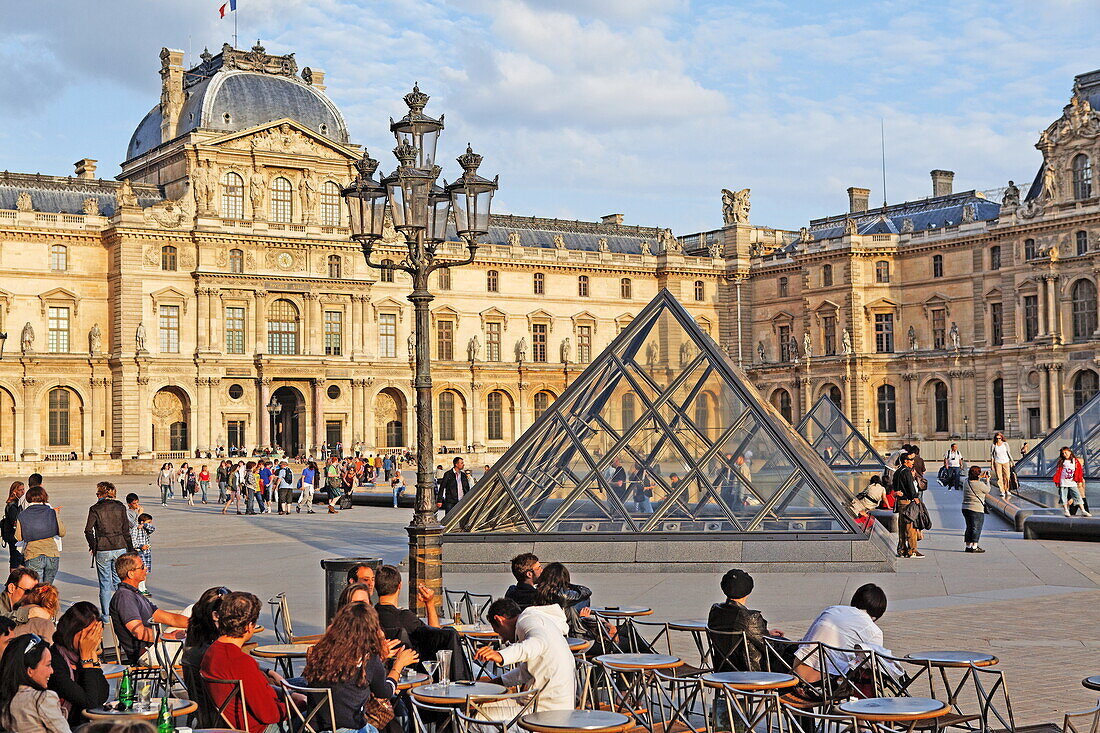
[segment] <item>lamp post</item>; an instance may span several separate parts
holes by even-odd
[[[271,421],[271,440],[268,448],[274,448],[276,441],[276,419],[282,409],[282,405],[273,396],[270,402],[267,406]]]
[[[409,607],[424,612],[417,596],[417,588],[422,582],[441,596],[442,526],[436,518],[433,460],[432,382],[430,372],[430,334],[429,305],[434,297],[428,288],[428,276],[437,269],[468,265],[475,257],[479,237],[487,233],[491,202],[498,181],[479,177],[477,170],[483,158],[469,147],[456,159],[464,171],[453,184],[436,185],[442,169],[435,163],[436,147],[444,122],[423,114],[429,97],[416,86],[403,98],[410,112],[389,126],[398,143],[393,152],[399,164],[395,171],[378,182],[373,177],[380,164],[365,152],[356,164],[357,178],[341,192],[348,206],[352,239],[360,244],[368,266],[380,270],[399,270],[411,275],[413,291],[407,296],[414,306],[414,347],[417,438],[416,504],[412,521],[407,530],[409,537]],[[391,216],[394,228],[404,237],[407,253],[401,262],[372,262],[373,246],[382,238],[385,215]],[[456,235],[465,245],[465,254],[456,258],[436,257],[439,246],[447,240],[447,225],[452,216]]]
[[[964,415],[964,440],[969,440],[969,429],[968,427],[969,419],[968,415]]]

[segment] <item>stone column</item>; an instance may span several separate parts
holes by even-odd
[[[266,302],[267,292],[262,290],[258,290],[253,293],[254,301],[254,311],[253,315],[255,339],[255,353],[259,354],[266,353],[267,349],[266,341],[265,337],[266,333]],[[266,445],[266,443],[261,443],[261,445]],[[266,406],[266,399],[264,403]]]
[[[363,353],[362,349],[365,326],[363,319],[364,309],[364,296],[360,294],[352,294],[351,299],[348,318],[349,322],[348,334],[350,342],[347,348],[348,354],[353,357],[361,357]]]
[[[96,459],[106,458],[110,455],[106,452],[105,445],[107,414],[110,402],[105,399],[105,389],[108,379],[100,377],[92,377],[90,381],[90,388],[91,438],[90,442],[91,458]]]
[[[474,452],[481,450],[480,433],[480,418],[483,413],[480,402],[480,392],[482,388],[482,384],[473,380],[471,383],[471,398],[469,408],[467,411],[468,419],[468,428],[469,442]]]
[[[323,419],[322,398],[325,381],[322,377],[311,380],[312,392],[312,420],[314,428],[314,437],[316,445],[320,445],[326,441],[326,434]]]
[[[527,412],[528,393],[530,386],[528,382],[521,382],[517,385],[519,393],[512,438],[513,442],[519,438],[527,427],[529,423]]]
[[[1060,425],[1065,418],[1065,394],[1063,374],[1063,364],[1056,363],[1051,365],[1052,371],[1052,415],[1051,428],[1053,429]]]
[[[198,451],[206,451],[209,447],[209,423],[204,417],[210,413],[210,396],[208,386],[209,380],[205,377],[197,377],[195,381],[198,409],[194,411],[197,419],[191,424],[195,427],[193,448]]]
[[[41,405],[36,404],[35,395],[37,378],[26,376],[22,378],[23,390],[23,420],[24,428],[22,460],[37,460],[39,456],[39,449],[41,442],[40,423]]]
[[[1039,330],[1039,336],[1042,337],[1047,335],[1051,332],[1048,315],[1047,294],[1046,279],[1044,275],[1039,281],[1039,285],[1037,289]]]
[[[1052,275],[1045,277],[1045,283],[1047,292],[1048,322],[1048,330],[1055,343],[1061,343],[1061,333],[1057,299],[1057,276]]]
[[[140,373],[136,380],[136,396],[138,408],[138,441],[137,458],[154,458],[154,450],[151,415],[151,397],[148,393],[149,376]]]
[[[312,296],[307,302],[310,311],[311,331],[309,339],[310,343],[310,353],[321,355],[324,353],[323,342],[323,330],[324,326],[322,305],[319,298],[316,294],[308,294]]]
[[[271,397],[270,391],[271,377],[261,377],[258,382],[259,390],[259,399],[257,408],[259,429],[258,434],[259,438],[258,445],[262,447],[270,444],[270,417],[267,412],[267,406]]]
[[[211,291],[207,288],[201,287],[196,290],[198,302],[197,315],[197,348],[201,353],[209,350],[210,309],[211,297]]]
[[[221,408],[217,403],[216,391],[220,383],[219,377],[208,377],[205,387],[207,404],[209,409],[206,416],[207,422],[208,447],[212,449],[218,445],[219,441],[219,436]]]
[[[1040,364],[1038,367],[1040,371],[1040,378],[1039,382],[1040,394],[1040,424],[1044,432],[1048,431],[1050,422],[1049,397],[1049,372],[1048,365]]]
[[[348,441],[352,444],[363,441],[363,432],[362,428],[363,420],[363,413],[361,409],[364,385],[364,380],[360,378],[353,378],[351,381],[351,415],[350,426],[351,434]]]
[[[209,347],[211,351],[219,351],[224,350],[224,345],[222,339],[221,329],[224,319],[224,309],[222,305],[221,294],[219,290],[215,288],[210,288],[209,311],[210,317],[208,321]]]

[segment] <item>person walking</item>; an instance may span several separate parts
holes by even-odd
[[[1059,490],[1059,500],[1065,516],[1070,516],[1069,501],[1073,500],[1083,516],[1092,517],[1085,502],[1085,491],[1083,471],[1083,465],[1070,448],[1065,446],[1060,449],[1056,472],[1052,478]]]
[[[182,495],[186,489],[187,477],[190,470],[190,466],[187,462],[183,462],[177,472],[177,481]],[[169,498],[173,498],[174,494],[170,491]]]
[[[161,497],[161,506],[167,506],[167,501],[171,493],[172,484],[175,480],[172,464],[167,462],[163,464],[157,478],[157,485],[160,491]]]
[[[219,490],[219,494],[218,503],[224,506],[227,502],[229,478],[233,464],[224,459],[220,461],[216,470],[216,478]]]
[[[391,481],[391,490],[392,494],[393,508],[398,508],[398,500],[405,492],[407,488],[407,485],[401,472],[397,472],[395,476]]]
[[[944,456],[944,466],[946,470],[947,486],[949,490],[962,490],[962,469],[963,459],[961,451],[960,452],[956,443],[952,443]]]
[[[445,513],[450,512],[454,507],[472,488],[470,478],[464,471],[464,460],[460,457],[455,457],[452,462],[452,469],[443,476],[441,483],[443,497],[442,508]]]
[[[898,516],[898,537],[897,556],[907,558],[921,558],[925,556],[917,550],[918,532],[915,524],[920,502],[920,492],[914,467],[915,458],[911,453],[902,457],[902,466],[895,472],[892,488],[897,497],[895,509]]]
[[[16,540],[26,544],[23,551],[26,566],[39,574],[40,582],[44,584],[53,585],[58,570],[61,550],[61,538],[65,536],[66,530],[59,514],[60,507],[52,507],[49,503],[49,498],[44,488],[37,485],[27,492],[28,505],[18,516],[15,533]]]
[[[303,470],[299,481],[300,491],[299,499],[296,505],[296,512],[300,513],[303,505],[306,507],[308,514],[314,514],[313,505],[313,497],[318,475],[318,467],[314,461],[309,461]]]
[[[205,505],[207,503],[207,498],[210,485],[211,477],[207,464],[203,464],[197,477],[198,479],[198,484],[201,494],[201,503]]]
[[[972,553],[982,553],[986,551],[979,546],[980,537],[984,522],[986,511],[984,501],[990,490],[989,486],[983,479],[980,467],[973,466],[969,468],[967,484],[963,489],[962,506],[961,510],[964,518],[966,528],[964,536],[965,552]]]
[[[183,495],[186,498],[188,506],[194,507],[194,496],[197,490],[198,484],[197,475],[193,467],[189,466],[186,474],[184,478]]]
[[[993,469],[993,477],[996,481],[999,489],[1001,499],[1010,497],[1011,479],[1011,473],[1013,461],[1010,448],[1001,432],[997,432],[994,436],[991,448],[991,465]]]
[[[249,461],[244,467],[244,475],[243,488],[245,496],[246,512],[247,516],[259,514],[254,507],[254,503],[260,490],[259,477],[259,464],[254,461]]]
[[[341,484],[340,471],[337,459],[333,456],[328,458],[328,460],[325,470],[325,485],[328,498],[328,511],[331,515],[337,513],[336,504],[340,497],[340,488]]]
[[[94,558],[97,571],[100,597],[100,607],[105,620],[108,614],[110,602],[119,582],[114,566],[115,560],[125,553],[134,549],[126,506],[116,499],[116,488],[112,483],[104,481],[96,485],[97,502],[90,507],[84,531],[90,553]]]
[[[290,506],[293,501],[293,474],[286,460],[282,460],[272,480],[276,485],[278,514],[283,515],[289,515],[289,510]]]
[[[227,493],[226,500],[223,505],[222,514],[226,514],[230,504],[234,504],[237,515],[242,515],[241,508],[240,497],[244,482],[244,471],[243,462],[238,462],[235,466],[226,461],[228,474],[227,483]]]
[[[18,548],[18,543],[15,537],[15,530],[17,518],[23,507],[22,501],[25,491],[25,484],[21,481],[15,481],[10,485],[9,494],[5,507],[3,518],[0,522],[0,537],[7,546],[9,551],[9,571],[24,566],[25,558]]]

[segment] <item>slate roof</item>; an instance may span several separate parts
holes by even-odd
[[[650,253],[657,254],[657,240],[660,230],[656,228],[621,225],[592,222],[509,215],[493,215],[488,234],[480,240],[486,244],[509,244],[508,235],[512,232],[518,233],[522,246],[555,249],[554,238],[559,235],[563,238],[567,250],[599,252],[600,240],[607,239],[607,249],[611,252],[629,254],[642,254],[642,241],[648,242]]]
[[[999,217],[1000,204],[986,199],[975,191],[967,191],[872,209],[858,214],[843,214],[812,220],[809,224],[809,229],[815,241],[844,235],[848,219],[856,219],[859,235],[882,234],[899,234],[902,230],[906,219],[912,220],[912,231],[925,231],[960,225],[962,221],[964,207],[971,204],[974,208],[974,221],[994,220]]]
[[[122,182],[102,179],[92,179],[5,172],[0,172],[0,210],[16,210],[19,194],[25,191],[30,194],[34,211],[53,213],[84,214],[84,199],[93,198],[98,200],[100,213],[105,216],[111,216],[115,210],[115,193]],[[148,207],[165,199],[158,187],[134,183],[133,187],[141,206]]]

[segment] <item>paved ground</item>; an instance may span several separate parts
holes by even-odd
[[[1059,721],[1066,709],[1084,709],[1097,698],[1080,686],[1080,679],[1100,670],[1100,544],[1026,541],[990,514],[983,537],[984,555],[963,554],[959,494],[934,487],[928,500],[936,526],[921,545],[927,559],[902,561],[896,574],[759,574],[751,605],[763,610],[770,623],[792,636],[800,635],[822,606],[845,602],[861,583],[873,581],[885,587],[891,606],[882,621],[888,647],[899,653],[946,648],[990,651],[999,657],[1007,674],[1019,724]],[[205,588],[218,584],[253,591],[264,600],[282,590],[290,593],[297,633],[319,632],[323,606],[323,584],[318,561],[326,557],[375,556],[393,564],[405,560],[408,510],[379,506],[361,507],[339,515],[221,516],[215,506],[188,507],[177,499],[164,509],[153,498],[152,477],[113,477],[121,496],[132,490],[151,500],[145,507],[155,517],[154,566],[149,585],[159,605],[177,608],[193,601]],[[594,588],[597,602],[650,605],[657,620],[705,616],[709,604],[718,598],[718,574],[583,574],[573,579]],[[69,529],[58,580],[64,601],[97,600],[97,588],[81,533],[97,477],[52,478],[46,486]],[[505,567],[499,574],[450,575],[447,586],[500,594],[510,581]]]

